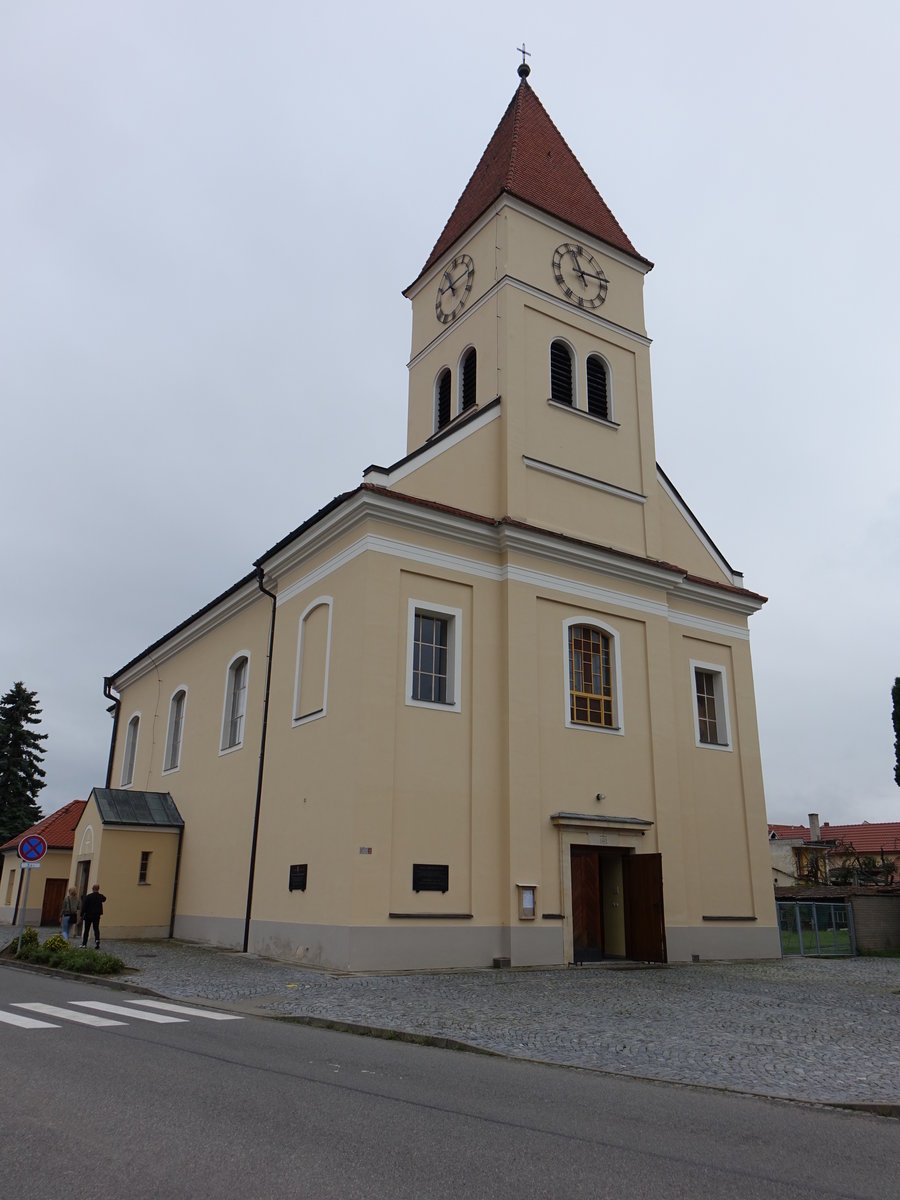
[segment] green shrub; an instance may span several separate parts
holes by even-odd
[[[60,934],[55,934],[45,940],[43,944],[43,949],[52,952],[68,951],[69,947],[69,941]]]
[[[125,969],[125,963],[115,955],[90,948],[80,947],[69,951],[64,964],[65,969],[87,974],[111,975],[119,973]]]
[[[84,974],[107,975],[118,974],[126,968],[124,962],[114,955],[87,948],[70,948],[63,938],[50,937],[42,946],[32,943],[26,946],[24,939],[22,947],[17,956],[19,960]]]
[[[27,947],[36,947],[39,943],[39,938],[37,930],[31,927],[26,927],[21,936],[21,946],[23,949]]]

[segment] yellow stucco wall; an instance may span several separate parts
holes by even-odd
[[[260,952],[339,967],[485,965],[498,955],[520,963],[567,962],[572,950],[570,847],[585,843],[610,851],[603,902],[611,953],[623,952],[622,855],[661,853],[669,957],[777,954],[747,621],[757,602],[724,589],[702,589],[642,558],[671,562],[720,584],[730,580],[713,553],[657,483],[642,268],[592,244],[611,285],[600,315],[580,312],[563,302],[552,277],[553,248],[569,238],[555,223],[506,205],[465,243],[476,267],[472,292],[459,319],[446,325],[435,321],[434,298],[443,263],[414,290],[408,451],[425,450],[395,472],[396,491],[493,519],[466,523],[450,512],[362,492],[264,564],[277,604],[249,944]],[[117,680],[122,705],[112,784],[120,779],[125,730],[134,711],[142,715],[133,787],[171,793],[185,822],[176,932],[225,945],[242,944],[257,790],[271,603],[250,589],[203,618],[202,635],[181,634]],[[598,622],[612,635],[616,665],[616,729],[572,727],[568,717],[567,622]],[[449,614],[460,650],[454,704],[428,707],[411,702],[408,680],[410,629],[415,606]],[[575,351],[580,388],[586,355],[600,352],[612,368],[613,422],[549,403],[549,344],[564,336]],[[478,348],[478,404],[500,396],[500,405],[434,444],[434,380],[444,364],[455,372],[466,346]],[[724,680],[731,735],[727,748],[697,745],[692,662],[708,663]],[[242,747],[220,752],[227,666],[239,652],[251,659]],[[111,831],[103,833],[104,885],[133,897],[134,850],[122,837],[107,860]],[[182,761],[176,771],[163,771],[169,698],[186,689]],[[311,611],[309,662],[322,705],[300,713],[296,699],[301,626]],[[448,867],[448,892],[413,892],[415,862]],[[536,920],[519,919],[517,883],[537,887]],[[290,866],[307,865],[307,889],[289,891]],[[612,547],[633,557],[606,555],[591,547]]]

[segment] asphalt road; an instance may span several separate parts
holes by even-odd
[[[6,1166],[5,1195],[25,1200],[181,1198],[405,1198],[654,1197],[763,1198],[883,1197],[894,1193],[900,1150],[900,1121],[640,1081],[588,1072],[333,1033],[257,1017],[224,1020],[148,1005],[132,993],[0,967],[0,1117]],[[22,1004],[50,1006],[86,1018],[122,1022],[95,1026]],[[3,1018],[45,1022],[28,1029]]]

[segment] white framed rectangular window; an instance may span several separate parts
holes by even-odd
[[[241,653],[232,660],[227,670],[221,745],[220,753],[236,750],[242,746],[243,742],[249,668],[249,656],[245,653]]]
[[[721,665],[690,660],[695,739],[695,744],[699,747],[731,751],[732,747],[728,698],[727,674]]]
[[[180,763],[187,689],[182,687],[175,692],[170,701],[170,705],[164,761],[164,773],[179,770]]]
[[[460,711],[462,623],[462,610],[410,599],[408,603],[408,618],[406,684],[406,705]]]
[[[134,714],[130,719],[127,727],[120,786],[124,788],[130,787],[133,781],[140,722],[140,714]]]

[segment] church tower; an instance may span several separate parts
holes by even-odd
[[[521,66],[518,88],[418,277],[405,291],[413,310],[407,452],[434,461],[443,446],[473,442],[456,452],[470,507],[498,518],[504,516],[576,537],[591,538],[633,554],[662,557],[659,522],[648,500],[658,488],[653,429],[648,338],[644,322],[643,280],[653,264],[637,251],[528,84],[528,66]],[[446,503],[458,504],[456,471],[431,468],[394,485]]]

